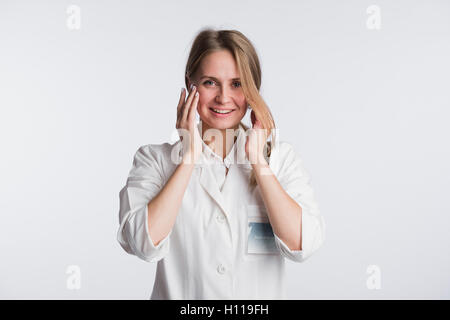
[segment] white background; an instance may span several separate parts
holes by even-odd
[[[449,162],[450,1],[178,1],[2,1],[0,5],[0,215],[0,299],[150,299],[156,266],[127,254],[117,242],[119,195],[130,169],[134,153],[142,144],[170,142],[175,131],[176,111],[186,60],[192,41],[201,27],[241,30],[254,43],[260,58],[263,72],[261,93],[271,109],[282,140],[292,142],[308,170],[326,226],[326,240],[323,247],[304,263],[287,262],[287,296],[291,299],[450,299],[450,205],[447,199],[450,186]],[[72,3],[81,9],[81,30],[67,28],[67,9]],[[75,264],[81,269],[81,289],[67,289],[67,268]],[[367,24],[369,5],[377,5],[381,11],[381,30],[368,29]],[[367,284],[369,265],[377,265],[381,272],[381,289],[370,290]]]

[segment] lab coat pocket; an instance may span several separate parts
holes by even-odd
[[[247,205],[247,218],[246,247],[246,255],[279,255],[279,251],[276,245],[273,231],[269,221],[265,206],[257,205]]]

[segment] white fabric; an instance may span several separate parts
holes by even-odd
[[[149,262],[158,262],[153,290],[150,299],[286,299],[284,288],[284,258],[297,262],[303,262],[321,246],[325,239],[325,225],[315,200],[309,176],[302,165],[302,161],[290,143],[281,141],[272,149],[269,165],[283,188],[302,208],[302,251],[291,250],[275,233],[274,237],[278,254],[246,254],[246,241],[249,215],[267,215],[259,187],[250,188],[248,182],[252,168],[245,156],[245,145],[246,137],[244,129],[241,125],[236,143],[224,161],[203,143],[202,159],[195,166],[174,225],[169,234],[155,247],[148,233],[147,204],[158,194],[175,170],[182,156],[182,142],[144,145],[137,150],[126,184],[120,192],[119,228],[117,238],[125,251]],[[225,178],[225,167],[229,167],[229,172]],[[201,120],[197,128],[201,134]]]

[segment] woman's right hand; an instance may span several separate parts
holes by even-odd
[[[182,90],[177,110],[177,118],[176,127],[183,145],[183,163],[195,164],[202,154],[202,139],[198,130],[197,125],[195,122],[199,98],[199,94],[196,87],[193,86],[186,101],[185,98],[186,90]]]

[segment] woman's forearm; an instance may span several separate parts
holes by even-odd
[[[148,230],[151,238],[155,246],[168,235],[174,224],[182,202],[183,197],[189,183],[194,167],[194,163],[188,163],[183,157],[183,160],[174,171],[174,172],[160,192],[148,204]]]
[[[261,160],[256,164],[251,164],[254,170],[257,183],[260,189],[263,200],[268,213],[269,221],[273,230],[282,241],[292,250],[302,250],[301,232],[302,228],[302,209],[284,190],[278,180],[272,172],[269,166],[265,160]]]

